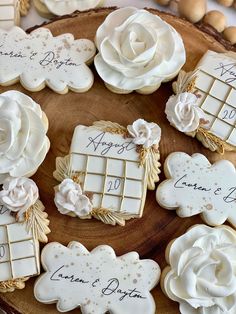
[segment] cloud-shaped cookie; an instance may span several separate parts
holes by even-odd
[[[140,260],[137,253],[133,252],[117,257],[113,249],[107,245],[99,246],[90,252],[79,242],[71,242],[67,247],[55,242],[47,245],[43,250],[41,260],[46,273],[40,276],[35,285],[34,292],[36,298],[39,302],[46,303],[57,303],[57,309],[61,312],[66,312],[80,306],[82,313],[87,314],[91,313],[104,314],[108,311],[118,314],[155,314],[155,304],[152,296],[149,291],[158,283],[160,275],[160,269],[157,263],[151,260]]]
[[[169,209],[175,209],[180,217],[189,217],[200,213],[204,221],[210,225],[216,226],[222,224],[227,220],[234,226],[236,226],[236,213],[235,209],[236,195],[236,173],[234,165],[230,161],[224,160],[219,161],[211,165],[207,158],[201,154],[195,154],[191,156],[185,153],[180,152],[176,152],[169,155],[165,161],[164,170],[167,179],[158,186],[156,194],[157,202],[163,207]]]
[[[21,84],[27,89],[31,91],[38,91],[44,88],[46,85],[55,91],[62,94],[66,93],[69,89],[78,92],[83,92],[88,90],[93,84],[93,75],[87,64],[92,61],[96,51],[94,43],[87,39],[81,39],[75,40],[73,34],[63,34],[54,38],[52,34],[47,28],[39,28],[27,35],[20,27],[15,27],[8,31],[0,30],[0,36],[1,40],[0,47],[0,85],[11,85],[20,80]]]

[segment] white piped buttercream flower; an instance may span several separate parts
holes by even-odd
[[[212,228],[205,225],[196,225],[172,243],[167,253],[170,266],[169,270],[165,275],[163,287],[166,293],[171,299],[180,303],[180,310],[181,314],[227,314],[236,314],[236,231],[226,226]]]
[[[39,197],[39,193],[38,188],[34,181],[28,178],[21,177],[19,178],[12,178],[10,177],[4,180],[2,189],[0,192],[0,204],[3,205],[12,212],[16,212],[19,220],[24,220],[24,214],[31,206],[35,204]]]
[[[167,102],[165,111],[167,118],[171,125],[177,129],[182,132],[191,132],[196,131],[200,123],[200,119],[204,119],[204,114],[202,109],[197,106],[197,99],[196,95],[188,92],[184,92],[177,95],[171,96]]]
[[[128,125],[127,129],[130,135],[134,138],[133,141],[136,145],[141,145],[145,148],[148,148],[154,145],[158,145],[161,137],[161,128],[155,123],[150,123],[146,121],[143,119],[139,119],[135,121],[134,121],[132,125]]]
[[[154,91],[159,87],[162,82],[165,82],[175,77],[185,62],[186,57],[183,42],[180,36],[173,27],[165,22],[159,17],[145,10],[141,10],[131,7],[127,7],[116,10],[107,16],[104,22],[98,29],[96,35],[96,44],[99,51],[94,61],[96,69],[101,78],[109,85],[117,90],[117,92],[129,92],[136,90],[145,93],[149,93]]]
[[[41,163],[42,163],[48,151],[50,144],[46,134],[48,127],[48,122],[46,116],[42,111],[39,105],[26,95],[17,91],[8,91],[0,95],[0,185],[8,176],[17,177],[28,177],[34,174]]]
[[[58,209],[61,214],[66,214],[71,213],[79,217],[83,217],[89,215],[92,209],[92,205],[88,197],[82,194],[82,190],[79,184],[75,182],[71,179],[64,179],[60,185],[58,187],[58,191],[56,192],[54,201]]]

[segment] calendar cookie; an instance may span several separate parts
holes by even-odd
[[[226,53],[217,53],[209,50],[202,58],[193,72],[188,73],[180,72],[177,82],[173,83],[173,88],[176,95],[170,97],[166,105],[166,114],[170,124],[180,131],[185,133],[190,136],[195,137],[206,147],[212,151],[216,151],[222,154],[226,151],[236,151],[236,105],[235,101],[236,97],[236,54],[232,52]]]
[[[91,9],[96,8],[102,5],[103,1],[104,0],[34,0],[34,4],[36,9],[40,15],[44,17],[49,18],[54,15],[60,16],[73,13],[75,11],[85,11]]]
[[[19,81],[27,90],[35,92],[40,90],[47,86],[57,93],[64,94],[71,90],[77,92],[84,92],[91,88],[93,84],[93,76],[92,72],[87,65],[92,61],[95,54],[95,46],[92,41],[85,39],[79,39],[75,40],[73,34],[64,34],[54,37],[48,28],[39,28],[27,35],[21,28],[15,27],[8,31],[0,30],[1,43],[0,52],[0,85],[6,86],[11,85]]]
[[[35,183],[30,179],[22,177],[20,178],[12,178],[8,177],[3,183],[0,193],[0,292],[12,292],[16,289],[24,289],[25,283],[30,277],[38,275],[40,271],[39,242],[47,242],[47,235],[50,231],[48,226],[49,222],[46,212],[44,212],[44,207],[42,203],[39,199],[39,192]]]
[[[161,135],[161,129],[157,124],[148,122],[142,119],[138,119],[131,125],[126,128],[116,123],[105,121],[99,121],[88,127],[80,125],[75,128],[69,155],[63,158],[58,157],[56,161],[56,170],[53,176],[61,183],[56,187],[55,202],[58,209],[61,214],[66,214],[84,219],[95,217],[105,223],[115,225],[115,224],[124,225],[126,220],[133,218],[141,218],[145,202],[147,186],[150,190],[155,188],[155,184],[159,179],[158,175],[160,171],[159,155],[159,143]]]
[[[5,29],[7,30],[16,25],[19,25],[20,23],[20,10],[19,1],[17,0],[1,0],[0,5],[0,29]]]
[[[161,287],[164,293],[172,300],[179,303],[179,312],[182,314],[227,314],[232,314],[236,313],[236,304],[235,300],[236,290],[236,286],[235,265],[236,261],[235,256],[236,234],[235,230],[225,225],[213,228],[202,224],[191,227],[185,234],[170,242],[166,250],[166,259],[168,266],[163,270],[161,280]]]
[[[164,170],[167,180],[163,181],[158,187],[156,193],[157,202],[163,207],[171,210],[175,210],[180,217],[190,217],[194,215],[201,214],[202,219],[208,224],[215,226],[223,224],[227,219],[236,228],[236,214],[235,210],[236,192],[235,181],[236,183],[236,172],[235,167],[229,160],[221,160],[211,164],[205,156],[197,153],[191,156],[185,153],[180,152],[176,152],[169,155],[166,160],[164,166]]]
[[[153,298],[149,291],[153,289],[158,283],[160,275],[160,269],[158,264],[152,260],[140,260],[139,255],[135,252],[131,252],[119,257],[117,257],[114,251],[110,246],[102,245],[97,247],[90,252],[80,243],[73,241],[66,247],[56,242],[46,245],[42,253],[41,260],[45,271],[35,283],[34,294],[38,301],[46,304],[57,303],[57,310],[60,312],[67,312],[80,307],[83,314],[94,313],[104,314],[108,312],[120,314],[131,314],[135,313],[140,314],[155,314],[155,303]]]

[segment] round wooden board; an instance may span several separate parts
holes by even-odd
[[[213,162],[223,157],[204,148],[198,141],[182,134],[170,126],[165,117],[164,110],[166,101],[172,93],[171,83],[162,85],[160,89],[152,95],[144,96],[134,93],[127,95],[116,95],[107,90],[93,68],[95,76],[95,82],[90,91],[84,94],[79,94],[71,92],[65,95],[58,95],[47,88],[37,93],[30,93],[24,90],[19,84],[6,88],[0,88],[1,92],[12,89],[22,91],[29,95],[40,104],[48,116],[50,125],[48,134],[51,141],[51,147],[46,159],[33,178],[39,186],[41,198],[46,207],[51,222],[50,227],[52,232],[49,236],[49,241],[57,241],[66,245],[73,240],[81,241],[89,250],[101,244],[107,244],[113,246],[118,256],[133,250],[138,252],[142,258],[151,258],[158,262],[161,268],[165,268],[165,248],[170,240],[181,235],[191,226],[197,223],[202,223],[200,217],[194,217],[186,219],[179,218],[174,211],[168,211],[158,206],[155,199],[155,191],[148,191],[143,217],[139,219],[133,219],[127,222],[125,227],[105,225],[97,220],[81,220],[59,214],[54,205],[54,187],[57,183],[52,176],[55,166],[55,156],[63,156],[68,153],[73,131],[77,124],[89,125],[98,120],[108,120],[117,122],[125,126],[141,117],[149,121],[154,121],[162,127],[162,138],[160,147],[162,164],[169,153],[176,151],[183,151],[190,154],[198,152],[204,154]],[[183,38],[187,53],[187,62],[184,70],[192,70],[203,54],[209,49],[220,52],[225,51],[225,47],[210,36],[202,32],[191,24],[183,20],[161,12],[151,10],[176,28]],[[74,34],[75,38],[88,38],[93,40],[98,27],[113,8],[74,14],[73,17],[66,17],[52,22],[45,26],[49,28],[55,36],[67,32]],[[38,303],[34,298],[33,293],[34,277],[26,283],[26,289],[0,295],[2,306],[9,312],[13,313],[34,314],[57,313],[55,305],[45,305]],[[174,314],[179,313],[178,304],[169,300],[164,295],[159,286],[152,291],[156,304],[158,314]],[[236,154],[227,152],[224,157],[236,163]],[[78,313],[78,309],[71,312]],[[165,179],[162,173],[161,180]]]

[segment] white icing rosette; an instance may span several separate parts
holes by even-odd
[[[131,7],[125,7],[117,10],[108,15],[103,24],[98,28],[95,41],[99,51],[94,61],[97,72],[111,90],[120,93],[127,93],[135,90],[142,93],[151,93],[158,89],[161,83],[168,81],[176,76],[185,62],[186,58],[184,45],[180,35],[176,31],[173,27],[165,22],[159,17],[145,10],[141,10]]]
[[[50,144],[49,140],[46,135],[48,127],[48,121],[46,116],[42,111],[39,105],[26,95],[17,91],[8,91],[0,95],[0,184],[3,183],[4,179],[9,176],[16,177],[28,177],[34,174],[44,159],[48,151]]]
[[[169,298],[180,303],[180,314],[236,314],[236,232],[229,227],[225,226],[212,228],[205,225],[196,225],[189,230],[183,235],[178,238],[170,245],[169,252],[167,251],[169,267],[163,273],[164,278],[162,287]]]
[[[22,178],[14,178],[8,177],[10,178],[5,179],[3,183],[2,189],[0,192],[0,204],[3,205],[12,212],[16,212],[19,220],[24,220],[24,214],[31,206],[35,204],[39,197],[39,193],[38,188],[34,181],[28,178],[20,177]]]
[[[62,214],[69,214],[73,216],[77,216],[81,218],[89,215],[92,209],[92,205],[88,197],[87,196],[82,194],[82,190],[79,184],[75,182],[71,179],[64,179],[60,185],[58,187],[56,191],[54,200],[59,212]]]
[[[66,14],[70,14],[77,10],[81,11],[85,11],[99,6],[103,0],[41,0],[42,3],[45,4],[49,11],[56,15],[60,16]]]
[[[129,133],[133,138],[133,143],[137,145],[141,145],[145,148],[148,148],[154,145],[158,146],[161,136],[161,129],[157,124],[152,122],[150,123],[146,121],[143,119],[139,119],[135,121],[134,121],[132,125],[127,125],[127,129]]]
[[[182,132],[193,132],[197,130],[200,124],[200,119],[204,119],[204,113],[201,108],[197,106],[197,98],[195,94],[187,92],[184,92],[179,94],[171,96],[167,102],[166,105],[165,111],[167,118],[171,125],[177,129]]]

